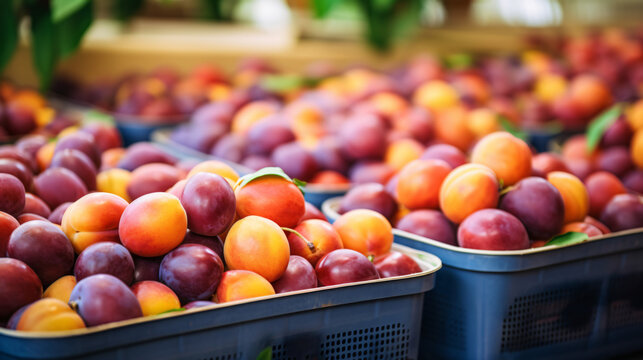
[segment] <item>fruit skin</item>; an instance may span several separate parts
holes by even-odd
[[[250,215],[236,222],[229,230],[224,243],[224,256],[228,267],[232,270],[247,270],[257,273],[269,281],[274,281],[280,278],[287,269],[290,253],[290,248],[286,236],[277,223],[265,218]]]
[[[146,257],[160,256],[166,254],[181,243],[187,229],[187,216],[178,198],[168,193],[157,192],[144,195],[130,203],[124,210],[119,223],[119,236],[122,243],[133,254]]]
[[[81,317],[75,312],[64,302],[58,299],[52,298],[46,298],[37,301],[28,306],[21,315],[16,326],[16,330],[23,331],[61,331],[85,328],[85,325]]]
[[[202,245],[196,244],[184,244],[167,254],[163,259],[160,266],[159,275],[159,279],[166,285],[173,290],[183,304],[184,303],[196,300],[205,300],[210,298],[216,291],[221,279],[224,269],[222,261],[216,253],[210,249]]]
[[[481,164],[486,166],[493,170],[497,177],[506,185],[512,185],[516,183],[520,180],[531,175],[532,169],[532,159],[531,152],[528,145],[520,139],[506,132],[496,132],[482,138],[475,146],[471,155],[471,162]]]
[[[589,197],[590,206],[589,213],[592,217],[599,217],[602,211],[605,206],[613,196],[627,192],[627,190],[621,181],[613,174],[604,171],[600,171],[592,174],[585,179],[585,184]]]
[[[440,188],[440,208],[447,218],[455,224],[459,224],[467,217],[478,210],[496,207],[498,200],[498,182],[495,173],[489,168],[483,165],[477,164],[465,164],[453,170],[444,180]]]
[[[586,223],[594,226],[598,229],[604,234],[608,234],[611,232],[609,228],[604,224],[596,219],[590,216],[588,216],[584,219],[584,223]]]
[[[643,127],[635,132],[634,136],[633,136],[630,148],[631,156],[633,162],[639,169],[643,169]]]
[[[67,275],[58,279],[51,284],[47,288],[43,294],[43,298],[55,298],[62,301],[66,304],[69,302],[69,298],[73,289],[77,283],[76,278],[72,275]]]
[[[583,222],[574,222],[566,224],[561,230],[559,234],[564,234],[568,232],[579,232],[586,233],[590,237],[599,236],[603,235],[603,232],[595,226],[591,224]]]
[[[550,183],[544,179],[537,177],[528,177],[520,181],[500,199],[498,208],[507,212],[515,216],[521,221],[528,233],[530,239],[541,240],[550,238],[559,233],[563,225],[564,207],[563,199],[557,189]]]
[[[93,136],[87,133],[79,132],[74,132],[74,133],[64,136],[57,141],[54,153],[60,152],[66,149],[74,149],[83,153],[92,161],[95,166],[95,169],[99,169],[101,164],[101,159],[100,152],[96,144]]]
[[[437,144],[428,147],[424,152],[420,158],[425,160],[432,159],[442,160],[448,163],[451,168],[455,168],[464,164],[467,162],[465,154],[460,150],[454,146],[446,144]]]
[[[412,161],[420,158],[424,150],[424,146],[417,141],[412,139],[401,139],[391,143],[387,148],[385,155],[385,162],[395,169],[397,171],[399,171]]]
[[[421,272],[422,270],[420,266],[409,256],[403,253],[392,251],[392,252],[375,257],[373,262],[381,279],[382,278],[386,278],[411,274]]]
[[[82,317],[87,327],[95,326],[112,322],[126,320],[142,316],[142,310],[136,297],[129,287],[116,277],[106,274],[96,274],[88,277],[78,282],[71,293],[69,304]]]
[[[70,242],[63,232],[55,225],[47,221],[39,220],[34,220],[23,224],[14,231],[10,238],[7,251],[8,256],[23,261],[33,269],[39,277],[44,285],[47,286],[62,276],[68,274],[74,263],[74,253],[73,248]]]
[[[243,270],[229,270],[224,273],[216,293],[216,300],[221,303],[258,297],[271,295],[275,294],[273,286],[264,278],[258,274],[251,271]]]
[[[326,220],[326,218],[320,210],[312,204],[307,202],[305,204],[305,211],[304,215],[300,220],[300,222],[311,219],[315,219]]]
[[[281,145],[275,149],[271,156],[271,160],[275,166],[282,168],[287,175],[293,178],[309,182],[318,171],[318,165],[313,155],[305,148],[297,142],[292,142]]]
[[[316,271],[319,283],[323,286],[335,285],[339,284],[379,279],[379,275],[374,265],[362,254],[350,249],[338,249],[324,256],[316,265]]]
[[[55,224],[60,225],[62,224],[62,220],[63,216],[69,206],[70,207],[73,203],[71,202],[67,202],[60,205],[52,211],[52,212],[48,218],[49,221]]]
[[[203,300],[196,300],[198,301],[193,301],[188,303],[183,306],[183,308],[187,310],[195,308],[203,307],[207,306],[216,305],[216,303],[211,301]]]
[[[393,219],[398,209],[397,201],[388,193],[383,185],[378,183],[367,183],[365,184],[361,184],[350,189],[342,199],[340,203],[339,213],[342,214],[355,209],[369,209],[379,213],[386,217],[389,221]]]
[[[25,197],[25,208],[23,209],[23,213],[31,213],[47,218],[51,215],[51,211],[46,203],[39,198],[32,194],[26,192]]]
[[[42,285],[40,280],[34,271],[26,264],[20,260],[9,258],[0,258],[0,272],[2,275],[0,278],[0,321],[3,322],[9,319],[12,314],[22,307],[39,299],[42,297]]]
[[[449,84],[440,80],[433,80],[423,84],[417,88],[413,96],[413,102],[430,110],[435,110],[439,111],[456,105],[459,103],[459,98],[455,89]]]
[[[172,165],[177,161],[174,158],[152,144],[144,142],[134,144],[128,148],[126,152],[119,161],[117,166],[128,171],[132,171],[137,168],[145,164],[152,163],[162,163]]]
[[[181,306],[179,299],[173,291],[165,285],[156,281],[142,281],[132,285],[131,289],[138,300],[142,310],[143,316],[157,315],[170,310],[179,309]]]
[[[461,247],[466,248],[486,250],[518,250],[531,248],[527,232],[518,218],[504,211],[495,209],[483,209],[472,214],[463,221],[458,230],[458,243]]]
[[[589,212],[589,196],[585,185],[575,176],[568,173],[555,171],[549,173],[547,176],[547,180],[558,189],[563,199],[564,207],[564,223],[567,223],[577,221],[582,221]]]
[[[87,188],[78,176],[71,171],[65,168],[50,168],[38,176],[34,181],[34,187],[36,194],[52,208],[56,208],[63,203],[75,201],[88,193]]]
[[[193,232],[206,236],[215,236],[220,234],[229,227],[235,216],[236,202],[233,190],[225,179],[219,175],[208,173],[197,173],[188,179],[181,196],[181,203],[186,212],[188,220],[188,228]]]
[[[100,242],[89,246],[83,251],[79,255],[74,268],[74,272],[75,278],[79,281],[89,276],[97,274],[109,274],[115,276],[128,285],[132,283],[134,276],[134,263],[132,258],[128,251],[122,245],[111,242]]]
[[[0,212],[0,258],[5,257],[10,237],[13,231],[20,226],[19,222],[15,218],[8,214],[4,212]]]
[[[439,206],[439,200],[440,186],[452,169],[447,163],[441,160],[430,159],[432,160],[416,160],[411,162],[400,171],[396,191],[398,201],[407,208],[412,210],[419,209],[437,209]]]
[[[305,202],[304,197],[300,190],[291,182],[279,176],[264,176],[252,181],[243,187],[235,189],[236,203],[237,214],[241,219],[251,215],[255,215],[267,218],[275,222],[280,226],[292,228],[298,224],[305,212]]]
[[[154,163],[146,164],[134,170],[127,186],[127,193],[130,199],[136,199],[146,194],[157,192],[164,192],[170,188],[183,177],[183,173],[178,169],[171,165]]]
[[[352,117],[343,123],[339,131],[339,137],[342,150],[345,156],[354,160],[360,159],[377,158],[383,155],[385,149],[383,145],[386,143],[386,132],[379,118],[372,116]]]
[[[301,256],[291,255],[289,261],[287,269],[280,279],[272,283],[274,289],[276,293],[280,293],[308,289],[317,287],[317,277],[314,269],[310,262]]]
[[[134,263],[134,282],[138,282],[148,280],[155,281],[159,281],[159,276],[160,264],[162,260],[162,257],[150,258],[141,257],[134,255],[132,256]]]
[[[26,191],[30,191],[33,181],[33,177],[32,170],[19,161],[14,159],[0,158],[0,173],[4,173],[9,174],[14,176],[21,181]]]
[[[532,175],[535,176],[546,178],[547,174],[553,171],[557,171],[570,172],[567,166],[559,154],[548,152],[532,155]]]
[[[126,170],[118,168],[113,168],[111,169],[103,170],[98,174],[96,179],[97,185],[97,190],[100,192],[105,192],[117,195],[130,203],[131,199],[127,191],[127,188],[131,180],[132,174]]]
[[[608,227],[613,232],[643,227],[643,197],[632,194],[620,194],[613,197],[607,204],[603,210],[600,219],[600,221]]]
[[[128,205],[126,201],[117,195],[106,193],[96,192],[84,196],[70,205],[64,213],[62,218],[61,225],[63,230],[70,240],[77,254],[79,254],[90,245],[100,242],[119,242],[119,224],[121,217]]]
[[[66,150],[57,151],[51,160],[50,167],[60,167],[65,168],[75,173],[84,184],[88,191],[92,191],[96,190],[96,181],[97,171],[94,164],[83,152],[73,149],[64,149]]]
[[[374,256],[383,254],[389,252],[393,241],[392,227],[386,218],[374,211],[365,209],[353,210],[342,215],[333,223],[333,227],[339,235],[342,241],[344,248],[354,250],[366,256]]]
[[[415,210],[402,217],[396,224],[396,228],[414,234],[438,241],[447,244],[457,246],[455,227],[439,210]]]
[[[25,190],[24,186],[20,180],[11,174],[0,173],[0,188],[2,192],[2,196],[0,198],[0,210],[15,216],[19,215],[23,210],[25,206]]]
[[[343,244],[339,235],[330,223],[324,220],[311,219],[302,222],[294,229],[306,239],[305,240],[295,233],[288,233],[287,238],[289,243],[291,255],[297,255],[302,257],[309,261],[313,267],[321,257],[334,250],[343,248]],[[310,248],[311,244],[313,249]]]
[[[209,160],[200,163],[194,166],[190,171],[187,176],[188,179],[200,172],[204,172],[216,174],[229,179],[235,182],[238,180],[239,176],[235,170],[224,162],[216,160]]]

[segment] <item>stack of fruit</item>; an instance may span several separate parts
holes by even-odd
[[[334,225],[328,223],[317,209],[307,204],[298,186],[278,168],[267,169],[241,178],[223,162],[211,161],[196,164],[192,161],[179,162],[146,142],[122,149],[116,129],[100,123],[90,123],[78,129],[65,131],[59,139],[30,136],[0,150],[0,274],[0,321],[9,328],[28,331],[53,331],[82,328],[139,317],[298,290],[403,275],[421,271],[420,266],[406,254],[390,251],[393,239],[391,226],[384,217],[370,210],[358,210],[347,214]]]

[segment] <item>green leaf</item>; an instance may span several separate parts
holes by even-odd
[[[448,55],[445,59],[446,65],[449,69],[456,70],[462,70],[467,69],[473,66],[474,61],[473,57],[469,54],[465,53],[457,53]]]
[[[178,308],[176,309],[172,309],[162,312],[157,315],[159,315],[175,312],[187,311],[186,310],[185,308]]]
[[[111,125],[115,124],[115,121],[113,116],[107,113],[95,110],[89,110],[83,114],[85,123],[86,122],[99,122]]]
[[[617,103],[599,115],[589,124],[586,132],[587,142],[587,151],[590,153],[594,151],[608,127],[616,121],[623,111],[623,104]]]
[[[315,17],[319,18],[323,18],[327,16],[330,12],[341,0],[313,0],[313,9]]]
[[[51,13],[53,22],[56,23],[61,21],[78,11],[89,3],[89,0],[51,0]]]
[[[289,177],[281,168],[277,167],[266,167],[259,170],[254,173],[248,174],[240,178],[234,188],[241,188],[245,186],[252,181],[262,177],[269,176],[276,176],[281,177],[285,179],[294,183],[300,190],[303,195],[304,191],[300,184],[304,184],[306,183],[299,180],[294,180]]]
[[[502,115],[498,115],[498,120],[502,128],[514,136],[524,141],[527,141],[528,136],[526,132],[522,131],[515,126],[509,119]]]
[[[371,0],[373,4],[373,6],[376,11],[385,12],[390,11],[393,4],[394,5],[396,1],[397,0]]]
[[[9,61],[14,53],[18,42],[18,25],[17,16],[13,5],[13,1],[9,0],[1,0],[0,5],[0,72],[2,71]]]
[[[305,192],[305,187],[307,184],[307,182],[294,178],[292,181],[299,189],[302,193],[303,195]]]
[[[568,232],[563,234],[556,236],[549,241],[545,244],[546,246],[553,245],[558,246],[569,245],[578,243],[586,241],[590,237],[586,233],[578,232]]]
[[[272,360],[272,347],[270,346],[268,347],[267,347],[260,352],[256,359],[259,360]]]
[[[112,3],[112,12],[117,19],[121,21],[125,21],[129,20],[132,16],[140,10],[143,5],[144,0],[114,0]]]
[[[31,22],[31,35],[32,39],[31,43],[33,62],[40,81],[40,85],[42,90],[48,89],[52,79],[54,67],[59,57],[56,44],[55,28],[50,15],[49,10],[37,3],[29,7]]]
[[[304,83],[303,78],[299,76],[295,75],[266,75],[261,78],[260,83],[261,87],[267,90],[277,92],[285,92],[298,89],[302,87]]]
[[[70,15],[62,21],[55,24],[56,28],[56,34],[58,46],[58,50],[61,58],[66,58],[75,52],[79,46],[84,35],[93,21],[93,7],[91,2],[87,2],[74,13]]]

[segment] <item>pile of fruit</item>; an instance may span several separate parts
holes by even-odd
[[[490,250],[515,250],[544,246],[554,237],[571,232],[585,233],[589,237],[599,236],[611,232],[643,227],[643,120],[641,109],[643,102],[639,102],[627,109],[625,116],[614,121],[603,134],[598,148],[591,150],[585,134],[570,138],[562,147],[562,156],[554,153],[542,153],[534,155],[524,141],[506,132],[497,132],[485,136],[473,148],[468,157],[458,149],[445,143],[428,147],[419,159],[409,162],[384,185],[377,183],[362,184],[351,189],[341,201],[339,208],[340,213],[363,208],[374,210],[386,217],[399,229],[448,244],[468,248]]]
[[[90,123],[79,128],[64,130],[57,139],[32,134],[0,150],[0,323],[10,329],[29,331],[55,331],[82,328],[139,317],[298,290],[403,275],[422,271],[420,267],[409,255],[391,251],[393,238],[391,224],[381,215],[371,210],[357,210],[346,214],[332,226],[318,210],[305,202],[300,188],[278,168],[268,168],[241,178],[227,165],[218,161],[179,161],[148,143],[140,143],[124,150],[115,128],[99,123]]]

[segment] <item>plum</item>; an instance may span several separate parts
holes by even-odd
[[[396,225],[396,228],[414,234],[438,241],[450,245],[457,245],[456,238],[456,233],[454,225],[446,218],[442,212],[430,209],[422,209],[413,211],[401,218]]]
[[[604,208],[601,214],[600,221],[607,226],[613,232],[636,228],[643,227],[643,197],[639,195],[629,194],[621,194],[613,196]]]
[[[289,143],[295,140],[295,136],[286,122],[270,116],[259,121],[250,128],[247,135],[247,150],[248,154],[259,155],[268,155],[281,145]]]
[[[458,243],[461,247],[474,249],[489,250],[515,250],[528,249],[530,244],[527,232],[520,220],[506,211],[494,209],[484,209],[475,212],[469,216],[460,224],[457,235]]]
[[[48,205],[41,199],[34,195],[30,193],[25,193],[25,206],[22,213],[31,213],[36,214],[45,218],[47,218],[51,215],[51,211]]]
[[[112,126],[99,122],[92,122],[87,124],[82,127],[81,131],[89,134],[93,136],[96,145],[100,153],[102,153],[109,149],[122,147],[123,143],[120,135],[116,127]]]
[[[77,281],[81,280],[95,274],[109,274],[116,277],[129,286],[132,282],[134,277],[135,267],[132,257],[126,248],[119,244],[111,242],[99,242],[89,246],[82,251],[79,256],[74,267],[74,274]]]
[[[59,151],[55,152],[50,164],[50,168],[60,167],[68,169],[77,175],[83,182],[88,191],[92,191],[96,190],[96,180],[97,172],[96,168],[90,159],[83,153],[74,149],[64,149]]]
[[[224,102],[212,102],[199,107],[192,115],[190,119],[190,123],[198,127],[207,126],[213,124],[221,124],[229,127],[232,121],[235,109],[231,104]]]
[[[627,189],[631,190],[640,194],[643,194],[643,169],[637,169],[632,171],[631,171],[625,175],[623,179],[623,183]]]
[[[128,148],[124,156],[120,160],[117,165],[117,167],[130,171],[132,171],[145,164],[152,163],[162,163],[172,165],[176,162],[175,158],[169,155],[151,143],[141,142],[133,145]]]
[[[55,224],[61,225],[63,216],[68,207],[74,203],[71,202],[66,202],[61,204],[53,210],[48,218],[48,220]]]
[[[324,286],[378,279],[379,275],[374,265],[367,257],[356,251],[348,249],[339,249],[331,252],[324,256],[316,265],[316,273],[320,284]]]
[[[631,169],[634,167],[629,149],[624,146],[615,146],[602,150],[598,155],[596,159],[596,169],[610,172],[619,177],[621,177]]]
[[[28,135],[21,138],[15,143],[16,148],[27,154],[31,158],[35,158],[37,151],[43,146],[49,142],[49,138],[43,135],[39,134],[32,135]]]
[[[276,293],[281,293],[307,289],[317,287],[317,278],[315,270],[308,260],[300,256],[295,255],[291,255],[285,273],[277,280],[272,283],[274,289]]]
[[[270,158],[264,156],[252,155],[242,159],[244,160],[240,163],[244,166],[252,170],[258,170],[267,167],[274,166]]]
[[[218,158],[238,163],[242,161],[246,153],[246,147],[247,141],[244,136],[237,134],[227,134],[222,136],[212,148],[210,154]]]
[[[347,193],[342,199],[340,203],[339,213],[342,214],[355,209],[368,209],[373,210],[383,215],[391,222],[396,215],[398,207],[394,198],[388,193],[383,185],[378,183],[367,183],[365,184],[361,184],[351,189]]]
[[[160,257],[149,258],[133,255],[134,269],[134,283],[142,281],[150,280],[155,281],[159,281],[159,273],[160,265],[162,258]]]
[[[373,262],[379,274],[380,278],[387,278],[397,276],[401,276],[421,272],[422,270],[420,267],[410,256],[400,252],[393,251],[376,257]]]
[[[26,264],[20,260],[9,258],[0,258],[0,289],[0,322],[4,322],[15,312],[22,307],[42,298],[43,289],[41,282],[35,272]]]
[[[5,110],[5,127],[9,134],[16,135],[21,135],[26,134],[37,128],[35,111],[30,107],[19,102],[13,102],[9,103]]]
[[[31,189],[33,181],[33,175],[32,170],[19,161],[14,159],[0,158],[0,173],[9,174],[14,176],[20,180],[27,192]]]
[[[352,159],[366,159],[379,158],[384,154],[386,139],[386,130],[381,121],[376,116],[362,116],[353,118],[347,120],[340,129],[339,134],[339,138],[343,153]]]
[[[349,162],[343,155],[339,139],[335,137],[330,136],[321,139],[315,148],[314,148],[312,153],[319,167],[324,170],[330,170],[338,172],[342,174],[347,174],[349,167]]]
[[[372,183],[373,182],[382,184],[386,184],[395,174],[395,169],[390,166],[390,165],[383,162],[373,161],[366,161],[355,164],[351,169],[350,174],[350,179],[351,183],[356,184]]]
[[[293,178],[305,181],[309,181],[314,176],[318,169],[318,166],[316,160],[310,152],[297,142],[292,142],[278,146],[271,155],[271,160],[274,165],[283,169],[286,174]]]
[[[42,284],[46,286],[63,276],[69,273],[74,263],[74,251],[71,243],[62,230],[57,226],[47,221],[39,220],[33,220],[23,224],[13,231],[10,238],[7,251],[8,256],[23,261],[34,270],[41,280]]]
[[[529,177],[520,181],[503,196],[500,200],[498,208],[503,210],[517,217],[523,224],[529,236],[533,240],[546,240],[559,233],[563,225],[564,213],[564,205],[562,197],[558,190],[550,183],[546,180],[538,177]]]
[[[0,211],[2,211],[10,214],[16,216],[22,212],[25,206],[25,188],[21,181],[16,177],[10,174],[0,173]]]
[[[65,136],[57,141],[54,153],[56,153],[65,149],[74,149],[83,153],[93,162],[95,169],[99,169],[101,164],[101,154],[93,136],[88,133],[80,132],[75,132]]]
[[[451,145],[445,144],[437,144],[428,147],[424,152],[420,158],[423,159],[435,159],[442,160],[446,162],[453,168],[455,168],[465,163],[466,163],[466,157],[464,153],[456,147]]]
[[[72,202],[77,200],[88,193],[86,186],[78,176],[71,171],[65,168],[51,168],[39,175],[34,182],[35,193],[53,209],[66,202]]]
[[[28,168],[32,170],[33,172],[37,172],[39,169],[35,159],[33,158],[27,153],[21,150],[15,146],[6,145],[4,146],[0,146],[0,159],[12,159],[20,162]]]
[[[226,230],[231,224],[234,218],[236,209],[236,204],[234,192],[228,183],[222,176],[212,173],[200,172],[189,178],[185,186],[181,196],[181,202],[187,214],[188,220],[188,228],[193,232],[207,236],[216,236]]]
[[[223,241],[217,236],[203,236],[188,230],[183,240],[182,244],[199,244],[205,246],[209,248],[219,255],[220,259],[224,260],[223,245]]]
[[[133,200],[137,199],[144,195],[155,192],[165,192],[178,182],[184,175],[181,171],[174,166],[162,163],[150,163],[141,166],[132,172],[130,180],[126,188],[128,196]]]
[[[626,120],[620,118],[609,126],[602,135],[600,143],[601,148],[607,148],[615,146],[629,146],[633,133],[632,129]]]
[[[111,275],[105,274],[96,274],[88,277],[78,282],[71,292],[69,303],[72,308],[80,315],[88,327],[95,326],[112,322],[131,319],[142,316],[142,310],[138,301],[135,295],[126,284],[119,279]]]
[[[180,299],[182,303],[198,300],[205,300],[210,298],[215,292],[223,274],[223,263],[219,256],[212,250],[205,246],[197,244],[185,244],[178,247],[166,255],[162,260],[159,273],[160,280],[173,290]]]

